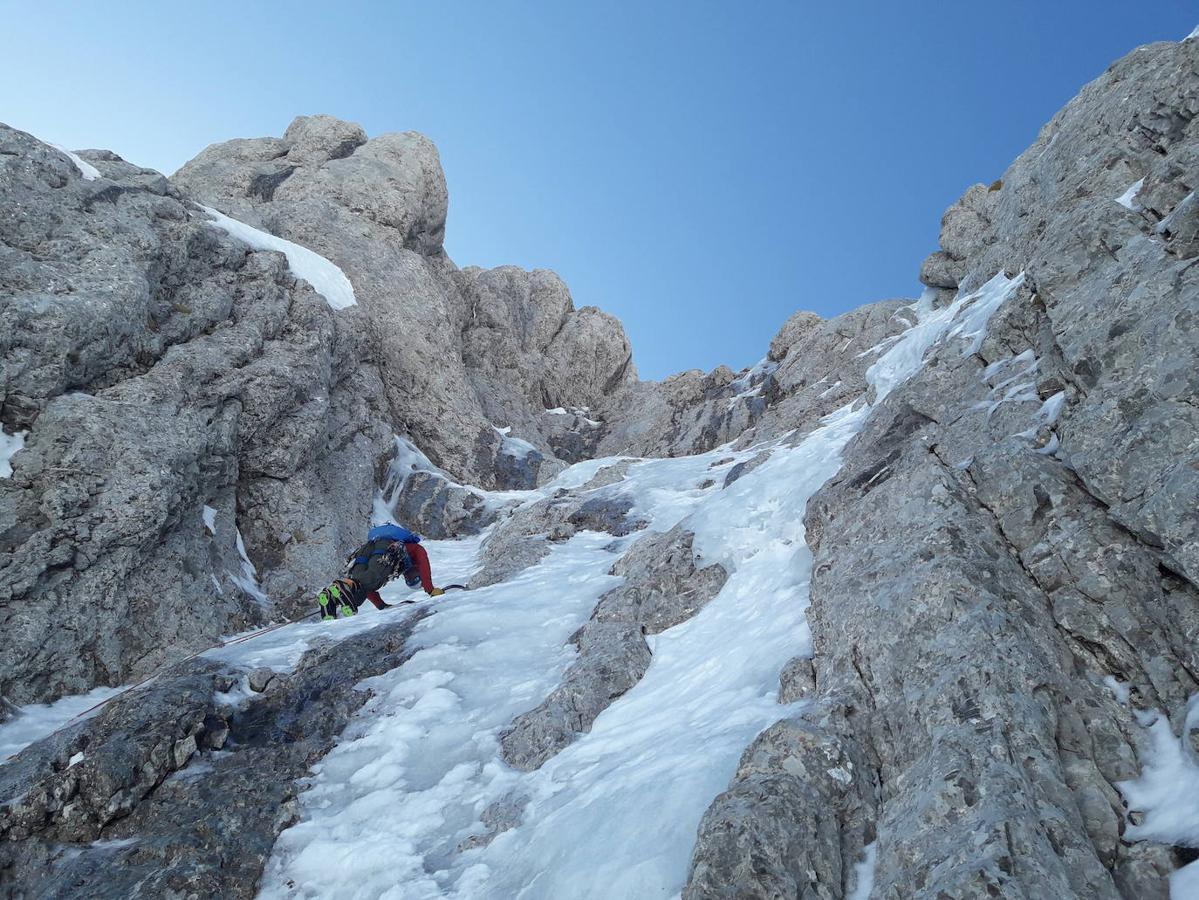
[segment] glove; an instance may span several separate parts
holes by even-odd
[[[444,595],[446,593],[443,589],[434,587],[431,591],[429,595],[432,597],[436,597]]]

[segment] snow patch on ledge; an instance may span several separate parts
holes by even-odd
[[[286,257],[292,274],[306,281],[325,299],[331,308],[338,310],[356,305],[356,297],[351,283],[343,270],[326,258],[309,249],[243,223],[207,206],[200,206],[211,218],[211,223],[256,249],[282,252]]]
[[[1199,26],[1198,26],[1183,40],[1199,39]]]
[[[517,459],[526,459],[530,454],[539,452],[535,446],[529,442],[511,435],[511,425],[504,428],[495,428],[496,432],[502,437],[501,447],[499,453]]]
[[[10,478],[13,473],[11,462],[12,457],[24,448],[24,441],[27,431],[20,431],[10,435],[0,430],[0,478]]]
[[[57,144],[49,143],[50,146],[67,156],[79,171],[83,179],[87,181],[91,181],[101,177],[101,173],[92,165],[73,152]]]
[[[210,506],[204,505],[202,511],[202,520],[205,527],[211,535],[215,535],[216,531],[215,522],[217,511]]]
[[[48,704],[34,704],[18,708],[15,716],[0,726],[0,764],[33,743],[57,731],[77,717],[89,711],[93,715],[99,711],[91,708],[124,691],[124,687],[98,687],[87,693],[67,696]]]

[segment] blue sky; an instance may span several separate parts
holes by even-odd
[[[830,315],[885,297],[916,296],[919,263],[936,245],[940,215],[972,182],[991,182],[1080,87],[1137,44],[1183,38],[1199,21],[1199,5],[1179,0],[1009,0],[1005,2],[726,2],[256,3],[0,2],[0,120],[72,148],[107,147],[138,163],[171,172],[209,143],[231,138],[281,134],[294,115],[323,112],[360,122],[370,134],[411,129],[430,135],[440,150],[452,197],[446,247],[459,265],[546,267],[560,272],[579,305],[596,304],[624,321],[643,377],[662,377],[685,368],[753,364],[786,317],[799,307]]]

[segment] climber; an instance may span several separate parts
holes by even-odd
[[[347,558],[344,576],[319,593],[317,599],[323,620],[335,619],[339,613],[344,616],[353,616],[364,601],[368,600],[379,610],[390,608],[377,592],[393,577],[399,574],[410,588],[421,586],[430,597],[441,596],[445,591],[433,585],[427,552],[420,545],[420,537],[401,526],[389,523],[370,528],[367,541]]]

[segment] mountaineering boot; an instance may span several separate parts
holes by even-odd
[[[321,615],[321,621],[331,621],[336,619],[336,613],[330,593],[328,588],[321,591],[317,596],[317,600]]]
[[[332,602],[336,604],[336,613],[348,618],[356,614],[356,609],[349,592],[344,584],[335,581],[328,589]]]

